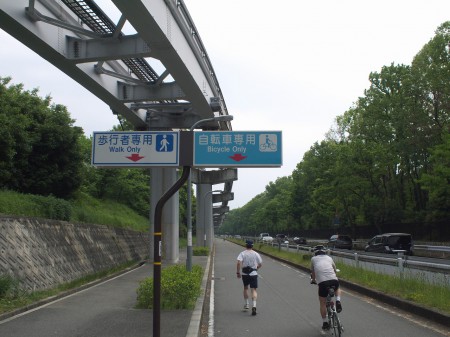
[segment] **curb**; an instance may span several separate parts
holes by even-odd
[[[210,253],[207,260],[201,285],[201,294],[198,298],[194,309],[191,318],[190,324],[186,333],[186,337],[197,337],[200,335],[200,331],[203,312],[204,305],[206,300],[207,296],[206,297],[207,286],[209,279],[211,265],[211,261],[212,251]]]

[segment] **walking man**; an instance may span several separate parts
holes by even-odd
[[[237,277],[242,279],[244,287],[243,294],[245,302],[244,309],[247,310],[249,309],[249,295],[248,290],[250,286],[251,291],[252,305],[252,315],[255,316],[256,314],[257,289],[258,287],[258,275],[257,271],[262,265],[262,259],[259,253],[253,250],[253,241],[247,239],[246,244],[246,249],[239,254],[237,258]],[[242,267],[242,273],[240,272]]]

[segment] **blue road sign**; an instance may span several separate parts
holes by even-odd
[[[92,165],[103,167],[150,167],[157,166],[166,167],[179,166],[179,132],[163,131],[160,132],[146,131],[144,132],[94,132],[93,136],[92,153]]]
[[[194,167],[277,167],[282,166],[282,135],[281,131],[200,131],[194,131]]]

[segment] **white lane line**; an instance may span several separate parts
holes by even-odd
[[[136,268],[112,278],[104,281],[82,290],[76,292],[53,301],[42,305],[38,307],[31,309],[19,314],[13,316],[2,321],[0,321],[0,325],[6,323],[15,319],[26,315],[51,305],[59,302],[66,299],[77,295],[109,282],[128,274],[139,269],[143,267],[144,265],[141,266],[137,268]]]
[[[211,279],[210,300],[209,314],[208,333],[208,337],[214,337],[214,296],[215,288],[214,290],[215,285],[214,274],[215,276],[214,268],[215,254],[212,259],[212,272]]]

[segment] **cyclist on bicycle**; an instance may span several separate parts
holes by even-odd
[[[340,291],[338,279],[336,275],[336,267],[332,258],[326,254],[324,246],[319,245],[314,248],[314,255],[311,260],[311,283],[318,283],[318,293],[320,305],[320,312],[323,322],[322,329],[327,331],[330,327],[327,319],[326,304],[326,299],[329,288],[334,286],[336,298],[336,312],[342,312],[342,306],[340,300],[341,291]]]

